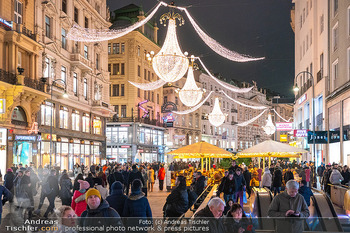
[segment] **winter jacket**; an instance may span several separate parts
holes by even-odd
[[[310,206],[310,197],[314,195],[313,194],[310,188],[306,186],[301,186],[303,187],[300,187],[298,191],[300,195],[301,194],[303,196],[308,206]]]
[[[144,187],[148,187],[145,185],[148,184],[148,180],[149,178],[146,170],[143,170],[141,173],[142,176],[144,181]]]
[[[276,232],[303,232],[303,219],[285,218],[285,215],[288,210],[292,210],[300,212],[300,217],[305,218],[309,217],[310,213],[305,200],[301,194],[297,193],[295,197],[290,197],[285,190],[284,192],[274,197],[269,207],[268,214],[269,217],[279,217],[276,220]]]
[[[110,188],[111,191],[111,187],[114,182],[117,181],[122,182],[120,183],[125,184],[125,181],[122,173],[118,171],[117,171],[113,173],[108,176],[108,181]]]
[[[12,199],[12,195],[10,191],[5,187],[1,185],[0,186],[0,201],[3,197],[6,198],[7,200],[11,200]],[[0,213],[1,215],[3,208],[2,210],[2,205],[0,202]]]
[[[205,185],[205,176],[201,176],[195,181],[194,186],[194,190],[198,196],[204,191]]]
[[[64,179],[62,180],[61,181],[61,187],[59,195],[61,199],[68,199],[72,197],[72,191],[71,191],[73,187],[72,184],[71,180],[69,179]]]
[[[78,190],[76,190],[73,195],[73,197],[71,206],[73,210],[74,210],[78,217],[80,217],[82,213],[86,210],[87,206],[87,204],[85,200],[85,195],[86,191],[83,193],[82,193]]]
[[[329,179],[332,184],[341,184],[341,183],[344,179],[339,171],[340,170],[334,169],[333,169]]]
[[[252,177],[251,173],[247,170],[243,172],[244,179],[245,179],[247,187],[248,186],[250,186],[251,179]]]
[[[14,172],[9,172],[5,174],[4,179],[4,185],[9,191],[13,190],[14,186],[14,182],[13,182],[15,177],[13,173]]]
[[[224,182],[222,186],[222,192],[226,195],[230,195],[235,193],[236,188],[234,176],[232,180],[230,180],[227,176],[226,179],[222,182]]]
[[[131,193],[131,194],[125,202],[124,207],[123,213],[124,217],[129,217],[148,218],[152,218],[152,214],[150,206],[148,200],[141,191],[135,191]]]
[[[52,191],[51,190],[50,196],[57,196],[59,193],[59,189],[58,178],[56,176],[50,175],[48,178],[47,182],[50,184],[50,187]]]
[[[131,183],[136,179],[142,180],[141,181],[143,185],[144,186],[145,186],[145,182],[142,176],[141,172],[136,169],[135,169],[131,171],[129,175],[128,183],[128,187],[133,184]]]
[[[341,173],[341,175],[342,175],[344,179],[341,183],[344,185],[346,185],[350,180],[350,172],[348,171],[344,172],[343,170]]]
[[[186,213],[189,207],[189,201],[187,189],[181,189],[178,187],[176,187],[176,188],[172,190],[171,194],[169,194],[166,200],[167,205],[169,205],[166,209],[179,214],[181,214]]]
[[[124,217],[123,213],[125,201],[127,200],[127,196],[123,194],[123,188],[121,184],[116,182],[112,184],[111,193],[106,199],[106,201],[109,203],[110,207],[114,208],[118,213],[121,217]]]
[[[238,176],[235,172],[234,176],[235,182],[236,193],[237,192],[243,191],[243,187],[246,186],[246,182],[243,175],[242,174]]]
[[[272,181],[272,176],[269,170],[267,170],[263,175],[262,180],[260,184],[260,186],[261,188],[267,186],[265,187],[270,187],[271,189]]]
[[[96,185],[96,189],[100,192],[102,199],[106,199],[106,198],[108,195],[108,189],[103,187],[102,185]]]
[[[209,220],[209,223],[203,226],[207,227],[209,228],[202,231],[195,231],[198,233],[204,232],[207,233],[221,233],[225,232],[225,228],[224,227],[222,218],[216,219],[212,213],[209,208],[209,206],[206,206],[205,208],[197,212],[197,213],[194,217],[195,220],[201,219],[205,220]],[[194,225],[197,226],[198,228],[198,225]]]
[[[294,180],[294,176],[292,171],[286,171],[286,173],[284,175],[284,180],[286,184],[289,180]]]
[[[148,179],[150,180],[147,180],[151,183],[154,183],[155,182],[154,177],[154,171],[155,170],[151,169],[149,170],[148,171]]]
[[[165,178],[165,171],[164,167],[161,167],[158,172],[158,179],[160,180],[164,180]]]
[[[317,175],[321,177],[322,177],[324,172],[325,168],[324,166],[319,166],[317,169]]]
[[[232,216],[230,212],[228,212],[226,216],[223,217],[223,224],[225,229],[225,233],[239,233],[239,229],[242,228],[244,229],[244,233],[255,233],[255,231],[252,223],[245,217],[243,217],[240,221],[236,221]]]
[[[79,226],[84,227],[87,229],[90,228],[95,230],[89,231],[84,231],[84,233],[96,232],[103,231],[94,229],[94,227],[109,226],[113,226],[114,228],[123,227],[123,225],[121,219],[119,215],[114,209],[109,206],[108,202],[102,199],[100,206],[96,209],[92,210],[87,206],[86,210],[82,213],[79,223]],[[118,232],[120,233],[124,231],[119,231],[116,229],[115,231],[111,230],[111,232]]]
[[[281,187],[282,185],[282,171],[278,168],[276,168],[274,172],[273,179],[273,187]]]

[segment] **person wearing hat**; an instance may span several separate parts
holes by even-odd
[[[78,180],[79,184],[80,184],[80,188],[74,192],[72,201],[71,206],[74,210],[78,217],[80,217],[82,213],[86,210],[87,204],[85,200],[86,198],[86,193],[90,187],[90,186],[89,182],[82,180]]]
[[[152,214],[150,206],[148,200],[145,196],[144,193],[141,192],[142,184],[141,180],[137,179],[133,181],[131,188],[131,193],[127,200],[126,200],[124,205],[123,216],[126,217],[136,217],[141,218],[143,217],[152,218]]]
[[[124,204],[126,200],[128,197],[123,193],[124,187],[123,187],[124,185],[119,181],[115,181],[112,185],[111,189],[111,193],[106,199],[110,206],[111,207],[115,209],[121,217],[124,217],[123,212],[124,208]]]
[[[118,213],[114,209],[110,207],[109,203],[105,200],[102,199],[100,192],[97,189],[91,188],[85,193],[85,200],[87,204],[86,209],[81,215],[80,222],[81,227],[90,228],[102,226],[113,227],[114,229],[123,227],[121,219]],[[121,230],[108,230],[114,232],[124,232]]]

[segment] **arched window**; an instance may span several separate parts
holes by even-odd
[[[16,106],[13,111],[11,117],[11,123],[17,125],[28,126],[28,124],[26,114],[24,110],[21,106]]]

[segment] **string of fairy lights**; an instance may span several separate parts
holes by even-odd
[[[254,87],[244,88],[239,88],[221,81],[211,74],[201,59],[192,55],[189,58],[187,52],[183,53],[178,42],[176,29],[177,27],[176,21],[178,21],[178,26],[184,25],[184,18],[179,14],[172,11],[164,14],[160,18],[160,23],[168,27],[164,43],[160,51],[156,55],[152,50],[147,56],[148,61],[152,64],[153,70],[160,79],[156,81],[148,83],[138,83],[129,81],[129,83],[138,88],[146,91],[155,90],[162,87],[167,83],[172,83],[182,79],[187,72],[186,82],[182,88],[177,90],[181,102],[189,108],[183,111],[173,111],[174,114],[182,115],[191,113],[199,109],[210,97],[215,91],[209,92],[206,97],[202,100],[205,90],[197,86],[194,76],[194,61],[198,60],[201,66],[210,78],[227,90],[237,93],[246,93],[251,91]],[[128,27],[117,29],[101,29],[83,28],[76,24],[71,28],[67,36],[68,39],[87,43],[94,42],[112,40],[123,36],[142,26],[152,19],[161,6],[169,7],[184,12],[198,35],[207,46],[219,55],[229,60],[237,62],[247,62],[261,60],[265,57],[256,58],[236,52],[225,47],[218,42],[203,31],[199,26],[186,8],[167,4],[163,2],[159,2],[147,16],[139,21]],[[224,123],[227,115],[222,112],[220,106],[219,98],[215,96],[212,112],[207,115],[210,123],[217,127]],[[220,92],[224,94],[228,99],[241,106],[258,110],[263,110],[260,114],[246,121],[235,124],[238,126],[246,126],[252,123],[269,111],[268,107],[264,106],[252,106],[241,102],[231,97],[222,90]],[[272,122],[271,115],[269,113],[266,125],[263,128],[268,135],[275,131],[275,127]],[[278,116],[285,121],[287,121],[282,117],[273,109]]]

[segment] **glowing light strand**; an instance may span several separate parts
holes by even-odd
[[[284,121],[287,122],[291,122],[289,121],[293,118],[291,118],[288,120],[287,120],[280,115],[274,108],[273,110],[277,115],[278,116]]]
[[[138,88],[142,90],[154,90],[159,88],[166,84],[167,82],[163,81],[165,80],[160,79],[154,82],[146,83],[138,83],[130,81],[128,81],[129,83]]]
[[[234,99],[227,94],[222,90],[219,92],[222,92],[226,97],[232,101],[245,107],[255,109],[262,110],[268,108],[265,106],[251,106],[240,102]]]
[[[200,103],[196,106],[184,111],[173,111],[173,113],[181,115],[188,114],[195,111],[201,107],[207,100],[214,91],[211,91],[205,99]]]
[[[240,126],[243,127],[248,125],[252,123],[262,116],[268,109],[265,109],[265,110],[255,117],[247,121],[236,124],[236,126]]]
[[[251,91],[253,88],[253,86],[248,88],[244,88],[232,87],[229,86],[219,80],[211,74],[202,61],[199,57],[196,57],[200,62],[202,66],[210,77],[219,84],[225,88],[231,91],[239,93],[245,93]]]
[[[255,61],[265,59],[264,57],[258,58],[251,57],[247,55],[240,54],[234,51],[228,49],[220,44],[215,40],[205,33],[198,25],[189,13],[187,9],[182,7],[176,7],[176,8],[185,12],[195,30],[199,36],[208,47],[209,47],[215,52],[223,57],[224,57],[232,61],[240,62],[244,62]]]
[[[76,41],[91,42],[105,41],[121,37],[125,35],[143,25],[153,18],[155,13],[156,13],[160,6],[167,6],[167,4],[163,2],[159,2],[159,3],[151,13],[144,19],[126,28],[112,30],[108,29],[93,29],[80,27],[79,25],[75,24],[73,26],[69,31],[67,35],[67,39]]]

